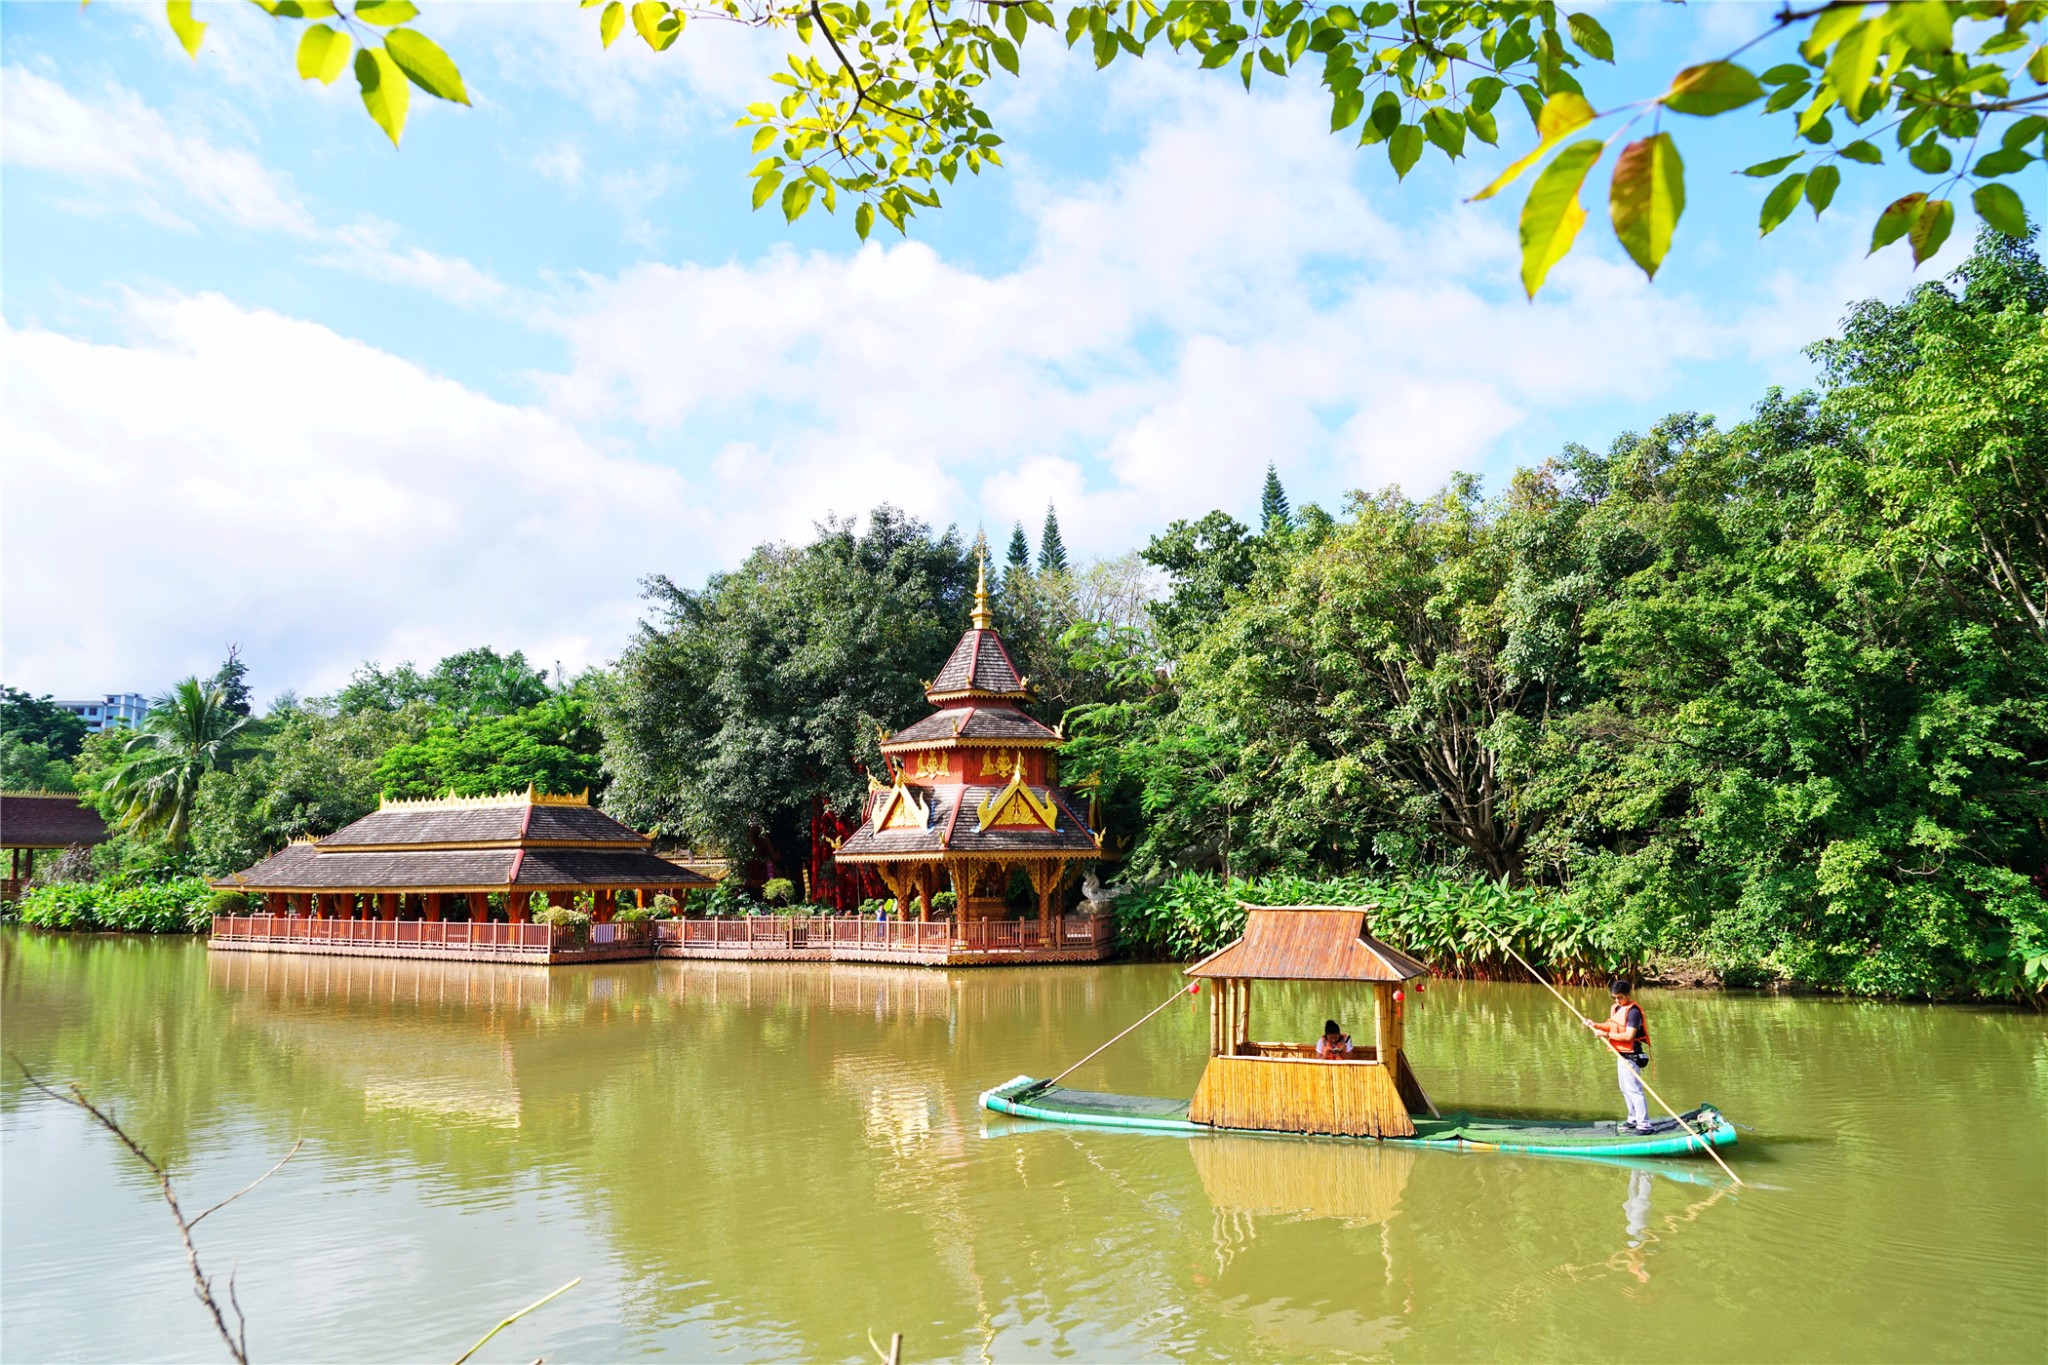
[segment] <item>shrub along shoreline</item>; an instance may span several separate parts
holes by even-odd
[[[1356,874],[1321,879],[1283,874],[1243,879],[1190,871],[1117,898],[1120,946],[1125,955],[1162,960],[1190,961],[1221,948],[1242,932],[1245,916],[1239,904],[1372,905],[1366,931],[1422,961],[1440,976],[1476,980],[1528,981],[1528,973],[1501,948],[1503,940],[1542,971],[1559,982],[1593,984],[1618,975],[1690,985],[1773,987],[1855,994],[1813,979],[1767,955],[1727,961],[1708,951],[1681,952],[1635,948],[1624,940],[1625,927],[1588,909],[1565,890],[1428,876],[1384,880]],[[1964,1001],[2011,1000],[2040,1005],[2040,961],[2023,961],[2024,946],[2015,943],[2006,960],[1992,960],[1928,998]]]
[[[193,876],[159,880],[118,881],[113,879],[56,882],[32,888],[7,909],[6,920],[30,927],[72,932],[203,933],[208,929],[220,895],[202,878]]]
[[[1367,932],[1422,961],[1441,977],[1526,982],[1529,974],[1501,947],[1502,941],[1560,983],[1597,984],[1615,975],[1686,985],[1831,989],[1768,957],[1740,962],[1718,961],[1714,954],[1635,950],[1621,940],[1621,930],[1556,889],[1441,877],[1377,878],[1356,874],[1321,879],[1286,874],[1226,879],[1210,873],[1185,872],[1154,886],[1129,891],[1115,899],[1121,957],[1187,963],[1217,950],[1242,933],[1246,916],[1239,904],[1371,906]],[[54,883],[35,887],[13,905],[0,908],[0,920],[46,930],[167,934],[206,933],[216,913],[247,913],[246,897],[213,889],[199,876],[158,881],[114,879]],[[2020,963],[1994,963],[1931,998],[1968,1001],[2007,999],[2039,1004]],[[564,907],[546,909],[544,923],[587,924],[589,915]],[[691,905],[696,914],[731,907]],[[647,914],[675,913],[674,902]]]

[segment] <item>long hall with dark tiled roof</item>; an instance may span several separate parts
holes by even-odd
[[[400,955],[540,956],[547,960],[594,955],[649,955],[650,935],[612,924],[620,905],[711,884],[709,879],[651,852],[652,841],[577,796],[550,796],[530,790],[515,795],[384,801],[377,810],[322,838],[297,842],[214,885],[259,899],[262,915],[217,917],[212,943],[216,948]],[[593,923],[585,933],[565,937],[531,921],[536,896],[565,903],[588,896]]]

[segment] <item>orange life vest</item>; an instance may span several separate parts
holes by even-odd
[[[1650,1045],[1650,1037],[1646,1015],[1632,998],[1625,998],[1615,1003],[1610,1013],[1609,1027],[1617,1032],[1628,1027],[1627,1015],[1630,1009],[1636,1010],[1641,1021],[1634,1039],[1626,1041],[1611,1033],[1605,1036],[1610,1047],[1620,1055],[1639,1055],[1647,1053]]]

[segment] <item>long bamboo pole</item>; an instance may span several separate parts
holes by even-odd
[[[1670,1115],[1689,1136],[1699,1141],[1706,1152],[1739,1187],[1745,1184],[1705,1138],[1701,1135],[1657,1092],[1643,1079],[1644,1088]],[[1595,1028],[1591,1020],[1578,1010],[1549,980],[1524,958],[1503,938],[1500,945],[1582,1023],[1591,1031]]]
[[[1198,990],[1200,984],[1199,980],[1186,988],[1179,988],[1163,1002],[1103,1044],[1054,1077],[1028,1088],[1028,1093],[1036,1093],[1048,1089],[1097,1056],[1169,1006],[1182,996]]]

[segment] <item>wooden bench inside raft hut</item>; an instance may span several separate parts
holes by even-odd
[[[1406,981],[1428,975],[1423,964],[1365,934],[1366,907],[1274,907],[1245,905],[1247,920],[1244,936],[1187,969],[1186,975],[1211,981],[1211,1057],[1189,1107],[1188,1120],[1223,1128],[1368,1137],[1410,1137],[1416,1132],[1410,1114],[1435,1112],[1402,1052],[1403,1020],[1396,993]],[[1371,995],[1375,1032],[1373,1043],[1344,1059],[1319,1059],[1312,1043],[1255,1041],[1252,1036],[1251,986],[1254,981],[1354,982]]]

